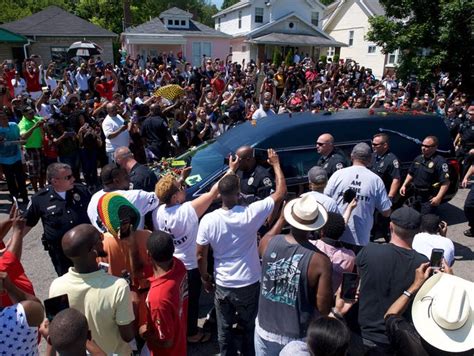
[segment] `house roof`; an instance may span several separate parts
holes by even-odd
[[[317,27],[299,17],[295,12],[291,12],[275,20],[255,29],[247,34],[246,36],[250,37],[254,37],[257,34],[291,17],[295,17],[302,22],[315,31],[319,35],[328,39],[332,39],[328,34],[322,31]]]
[[[385,11],[383,7],[378,0],[355,0],[354,2],[358,4],[366,13],[370,17],[377,16],[381,16],[385,15]],[[329,6],[326,9],[323,16],[323,21],[325,21],[323,28],[326,30],[332,21],[342,9],[344,4],[349,2],[346,0],[340,0],[333,3]]]
[[[251,1],[249,0],[242,0],[237,3],[229,7],[222,10],[214,15],[213,14],[213,18],[223,15],[238,9],[244,8],[251,5]]]
[[[193,17],[193,14],[187,11],[181,9],[177,7],[173,7],[169,9],[164,11],[159,14],[159,18],[161,18],[171,16],[178,16]]]
[[[25,37],[21,35],[12,32],[5,29],[0,28],[0,42],[15,43],[27,43],[28,39]]]
[[[336,40],[323,37],[307,35],[297,35],[281,33],[272,33],[260,37],[254,38],[248,42],[260,44],[283,45],[289,44],[301,46],[313,46],[336,47],[347,47],[347,45]]]
[[[203,24],[193,20],[189,19],[189,28],[170,28],[169,30],[157,16],[149,21],[137,26],[127,28],[123,34],[133,33],[136,34],[169,34],[192,35],[215,37],[231,38],[231,36],[219,31],[209,27]]]
[[[56,6],[49,6],[41,11],[16,21],[0,25],[0,27],[25,36],[43,36],[66,37],[116,37],[116,34],[89,22],[62,9]]]

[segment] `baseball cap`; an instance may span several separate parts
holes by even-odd
[[[419,229],[421,222],[421,216],[419,212],[412,208],[408,207],[401,207],[393,212],[390,217],[391,221],[396,225],[402,228],[410,230],[414,230]]]

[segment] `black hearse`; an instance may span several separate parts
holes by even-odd
[[[273,148],[278,152],[287,183],[289,191],[298,194],[302,184],[307,184],[307,172],[318,161],[318,154],[315,147],[317,137],[323,133],[331,133],[335,138],[335,145],[344,151],[348,158],[354,145],[360,142],[370,143],[374,134],[384,132],[389,135],[391,151],[399,157],[403,178],[412,160],[421,153],[421,143],[426,136],[433,135],[439,138],[439,151],[448,161],[451,180],[449,190],[445,197],[445,201],[451,200],[458,188],[459,174],[459,166],[454,156],[452,139],[442,119],[434,115],[415,113],[400,113],[377,111],[373,113],[366,109],[341,111],[334,113],[307,113],[285,114],[261,119],[254,125],[250,122],[243,123],[217,138],[188,151],[177,159],[186,161],[192,168],[187,191],[188,199],[192,199],[207,191],[227,170],[226,157],[237,150],[240,146],[249,145],[254,148],[257,160],[266,162],[266,148]]]

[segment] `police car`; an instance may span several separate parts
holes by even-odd
[[[285,114],[259,119],[255,126],[250,122],[243,123],[220,136],[188,151],[177,159],[186,161],[193,168],[187,181],[188,187],[187,192],[188,198],[192,199],[209,190],[214,183],[223,175],[228,168],[226,158],[243,145],[249,145],[255,149],[257,162],[265,164],[266,158],[266,150],[271,147],[277,151],[285,176],[289,192],[298,193],[300,185],[307,183],[307,171],[317,163],[319,157],[315,146],[317,137],[323,133],[331,133],[335,139],[335,146],[344,152],[348,158],[354,145],[363,141],[370,145],[374,134],[383,132],[390,136],[390,149],[399,159],[402,175],[402,182],[411,163],[421,152],[421,143],[426,136],[433,135],[439,138],[438,152],[447,159],[451,183],[443,201],[448,201],[457,193],[459,178],[459,165],[454,155],[453,144],[449,131],[440,117],[429,114],[378,111],[373,112],[366,109],[342,110],[333,114],[329,112],[314,114],[308,112],[292,114]]]

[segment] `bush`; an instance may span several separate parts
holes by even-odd
[[[322,55],[322,57],[321,55],[319,59],[322,63],[323,61],[324,66],[327,62],[327,57],[326,55]]]
[[[282,62],[282,55],[278,47],[275,47],[273,52],[273,56],[272,61],[275,66],[280,66],[280,65]]]
[[[334,55],[332,60],[334,64],[335,63],[338,63],[340,58],[340,56],[338,55]]]
[[[285,63],[288,67],[289,66],[293,65],[294,61],[293,60],[294,57],[293,52],[291,49],[287,54],[285,58]]]

